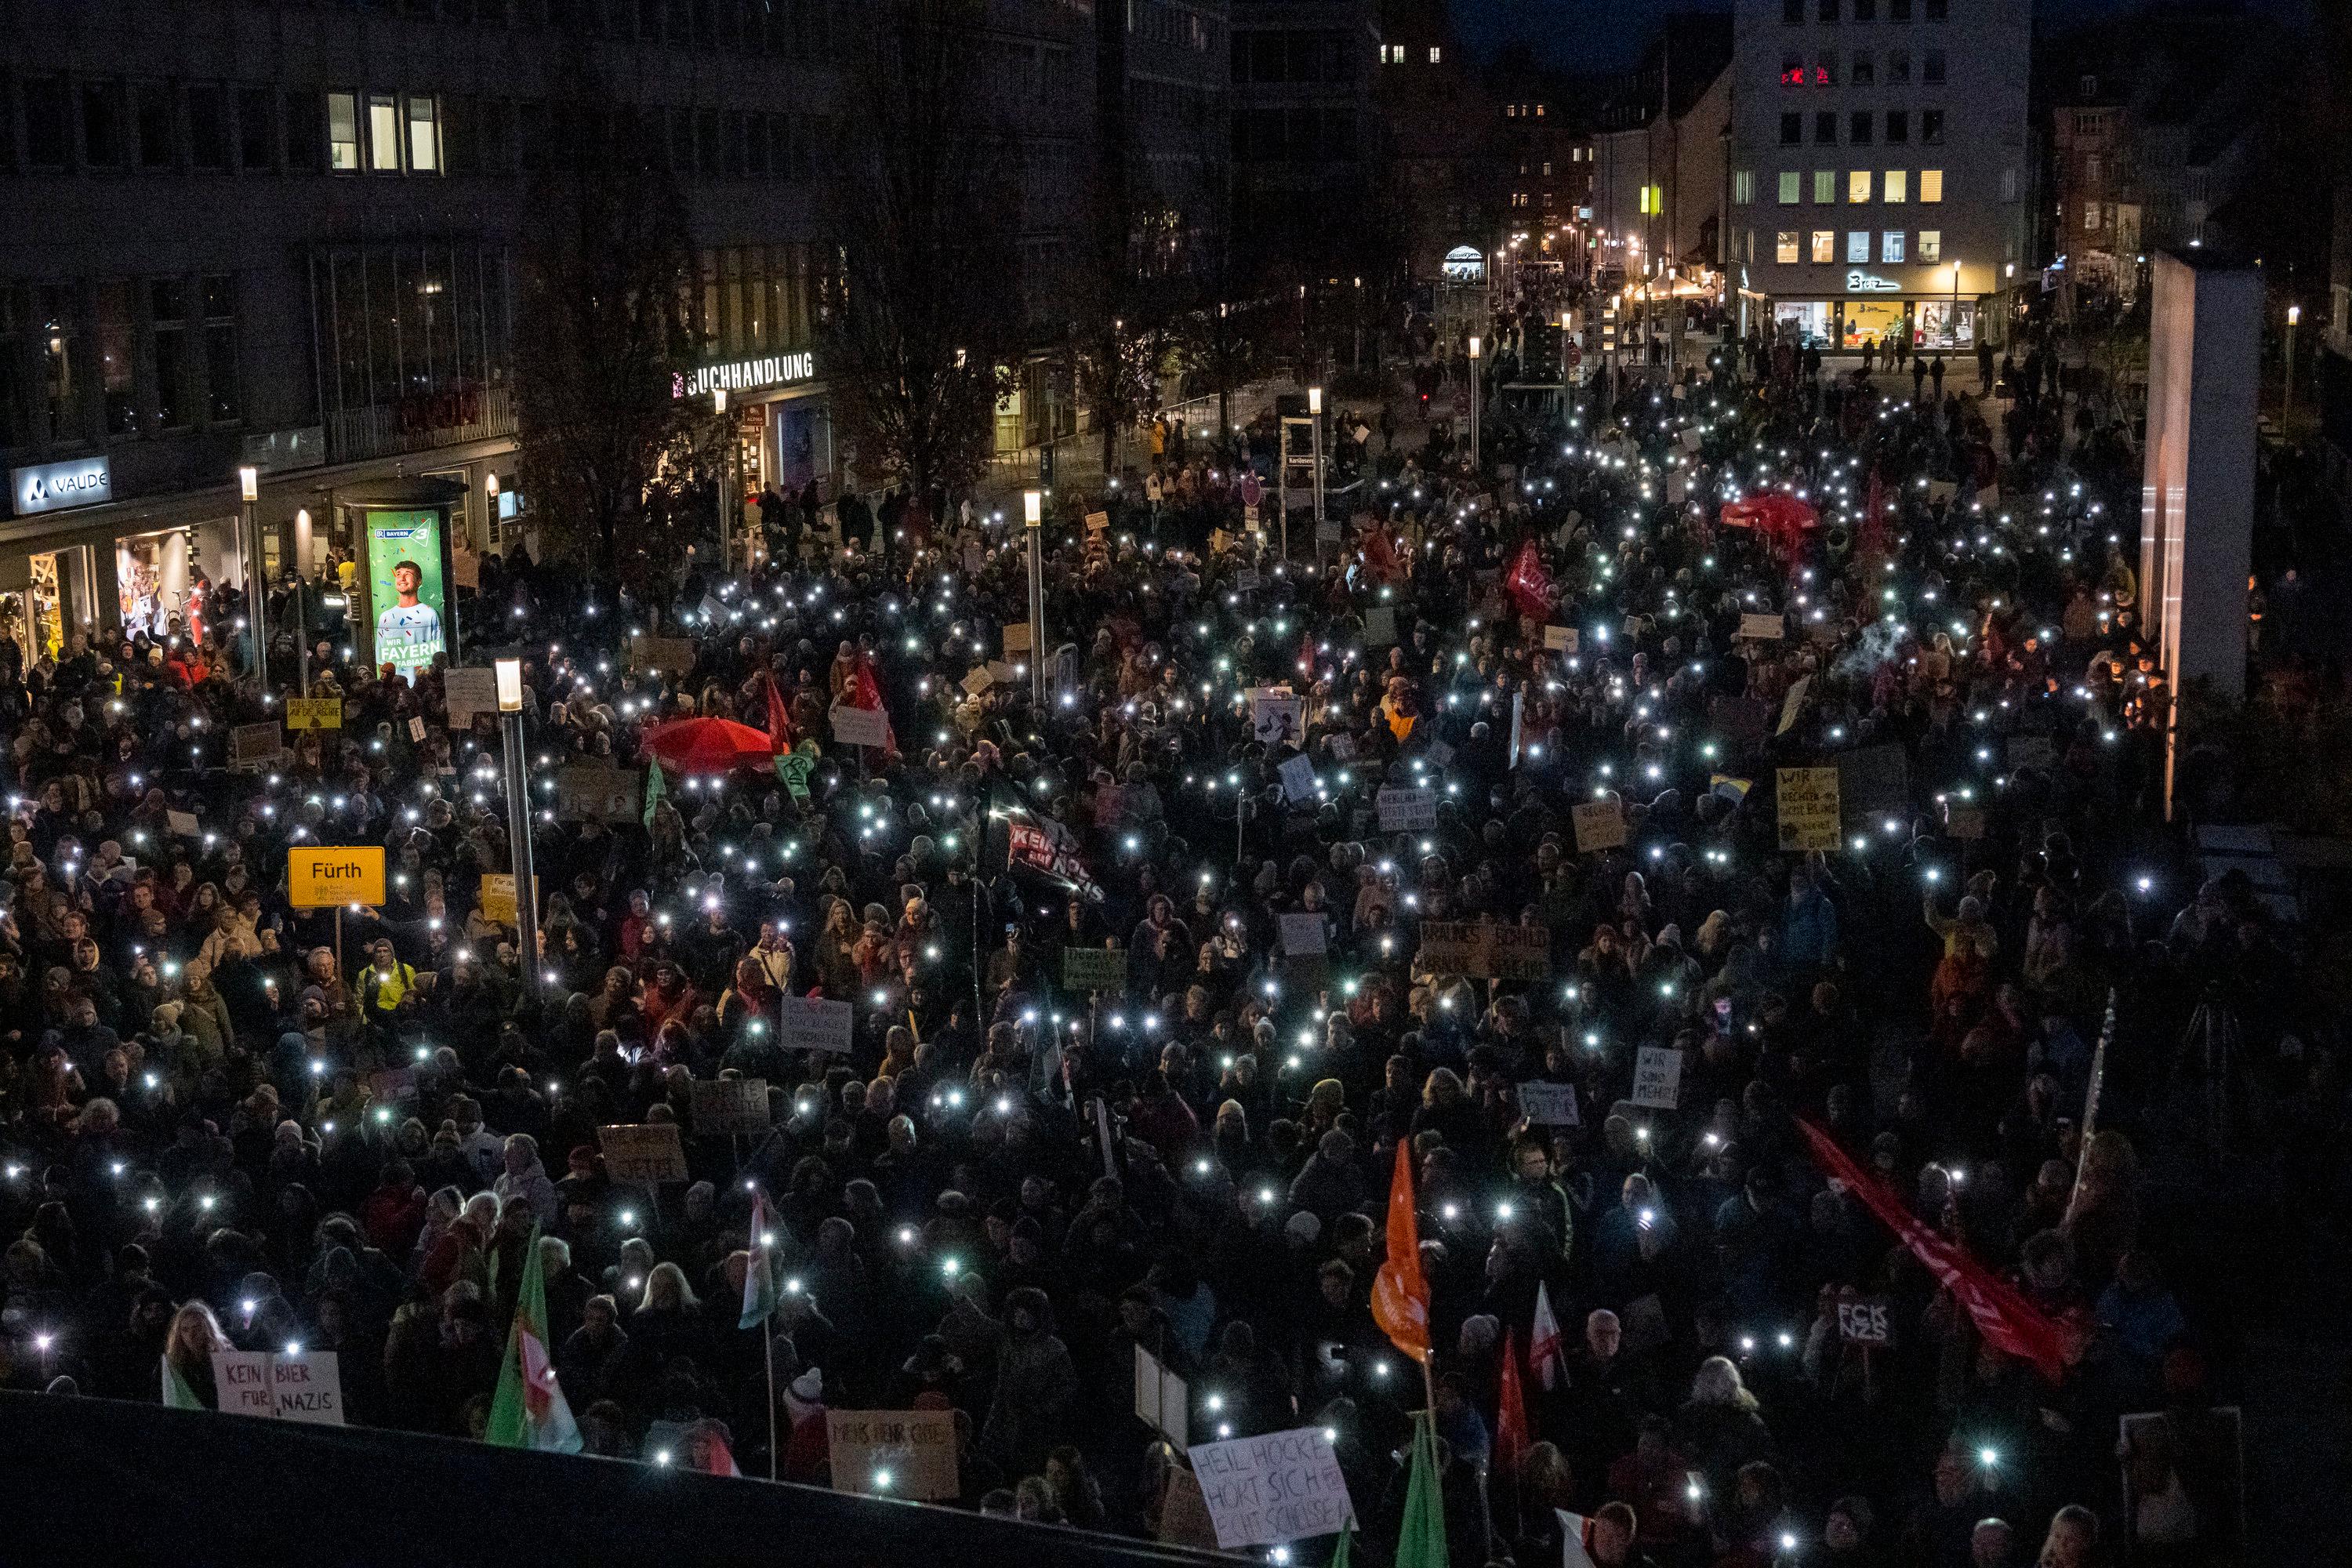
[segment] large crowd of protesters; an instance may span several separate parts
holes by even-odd
[[[231,770],[230,735],[295,689],[291,647],[244,678],[234,593],[181,635],[0,644],[10,855],[0,871],[0,1385],[153,1404],[176,1376],[211,1405],[213,1350],[332,1349],[352,1425],[480,1437],[535,1236],[557,1377],[591,1456],[729,1452],[746,1476],[827,1484],[826,1409],[952,1409],[963,1506],[1055,1524],[1157,1533],[1183,1459],[1136,1415],[1138,1350],[1188,1381],[1192,1437],[1328,1428],[1373,1561],[1397,1541],[1410,1420],[1433,1390],[1449,1561],[1549,1564],[1570,1510],[1603,1568],[1813,1563],[1987,1568],[2224,1558],[2240,1526],[2225,1335],[2177,1278],[2195,1255],[2144,1224],[2156,1127],[2179,1104],[2244,1100],[2174,1058],[2184,1026],[2220,1015],[2306,1179],[2334,1191],[2337,1026],[2300,1004],[2293,934],[2241,874],[2201,883],[2161,826],[2167,690],[2137,632],[2135,477],[2101,459],[2114,431],[2072,430],[2046,365],[1868,380],[1758,343],[1485,418],[1483,455],[1347,419],[1362,477],[1337,541],[1280,523],[1244,446],[1179,435],[1112,493],[1047,500],[1043,648],[1006,653],[1029,591],[1020,511],[921,497],[831,516],[772,505],[745,571],[641,561],[610,582],[514,554],[487,563],[459,621],[525,653],[541,957],[485,910],[484,878],[511,870],[494,715],[451,731],[439,668],[409,684],[361,668],[322,600],[313,691],[343,699],[341,730],[299,730],[276,763]],[[1807,1151],[1801,1118],[2066,1334],[2058,1376],[1990,1343],[1948,1289]],[[1435,1352],[1427,1383],[1370,1311],[1398,1144],[1410,1147]],[[645,786],[642,738],[687,715],[772,730],[782,758]],[[289,846],[383,846],[386,901],[341,912],[289,907]],[[1777,771],[1848,762],[1836,847],[1782,850]],[[1431,921],[1535,927],[1538,961],[1500,978],[1422,949]],[[688,1180],[614,1180],[598,1129],[671,1121]],[[726,1075],[766,1083],[765,1131],[698,1130],[695,1085]],[[851,1002],[847,1052],[784,1049],[784,998]],[[1726,527],[1721,505],[1768,491],[1803,498],[1819,527]],[[556,784],[573,767],[626,770],[628,810],[572,811]],[[787,1281],[773,1316],[741,1328],[746,1268],[764,1244]],[[829,710],[880,699],[889,746],[836,745]],[[1124,984],[1072,986],[1070,950],[1122,952]],[[1678,1050],[1679,1082],[1633,1101],[1643,1049]],[[692,668],[654,669],[641,649],[684,638]],[[2095,1133],[2083,1130],[2113,1009]]]

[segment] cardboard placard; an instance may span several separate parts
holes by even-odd
[[[880,748],[887,746],[890,738],[887,712],[878,709],[866,709],[835,702],[829,710],[828,717],[831,733],[837,743]]]
[[[1579,653],[1580,645],[1580,629],[1573,626],[1547,626],[1543,628],[1544,647],[1547,650],[1573,654]]]
[[[1090,533],[1106,532],[1109,525],[1109,513],[1106,510],[1094,510],[1085,514],[1085,524],[1086,531]]]
[[[1780,614],[1765,613],[1743,613],[1738,637],[1748,640],[1781,640],[1784,637],[1783,618]]]
[[[1578,803],[1571,809],[1577,852],[1581,855],[1623,847],[1627,841],[1626,825],[1620,803],[1614,798]]]
[[[1317,794],[1318,784],[1311,762],[1303,753],[1286,759],[1277,770],[1286,798],[1295,803],[1311,802]]]
[[[166,809],[166,829],[169,834],[175,837],[196,837],[200,836],[201,828],[198,817],[192,812]]]
[[[1324,914],[1318,912],[1279,913],[1276,918],[1282,952],[1288,956],[1318,955],[1328,952],[1328,930]]]
[[[275,721],[234,726],[230,731],[229,765],[233,771],[261,772],[274,764],[283,753],[282,731]]]
[[[1431,789],[1383,787],[1378,792],[1375,802],[1381,832],[1427,831],[1435,827],[1436,793]]]
[[[1002,645],[1004,655],[1009,659],[1015,656],[1030,652],[1034,647],[1030,625],[1024,621],[1006,623],[1002,629]]]
[[[1018,680],[1019,671],[1010,660],[992,659],[987,662],[985,667],[993,683],[1002,686],[1012,686]]]
[[[2058,747],[2051,737],[2039,734],[2017,734],[2007,738],[2005,752],[2008,764],[2011,769],[2047,772],[2054,770],[2059,763]]]
[[[610,1179],[618,1182],[656,1183],[687,1180],[688,1173],[678,1126],[670,1122],[604,1125],[598,1128],[598,1139]]]
[[[585,763],[563,765],[555,772],[556,809],[560,819],[569,822],[586,820],[617,823],[641,819],[645,784],[642,772]]]
[[[1392,606],[1381,605],[1366,609],[1363,617],[1363,638],[1367,647],[1381,647],[1394,646],[1398,641],[1396,613]]]
[[[995,679],[987,666],[973,668],[961,683],[962,689],[968,696],[979,696],[992,688]]]
[[[1205,1501],[1200,1481],[1189,1468],[1171,1465],[1162,1499],[1157,1538],[1160,1542],[1208,1550],[1215,1549],[1216,1530]]]
[[[1958,486],[1956,481],[1931,479],[1927,485],[1927,499],[1931,504],[1940,502],[1948,503],[1957,499]]]
[[[297,909],[332,908],[348,904],[381,905],[385,900],[385,850],[380,846],[356,847],[295,847],[289,849],[288,900]]]
[[[1888,1302],[1885,1298],[1874,1297],[1850,1300],[1842,1299],[1837,1305],[1837,1321],[1841,1341],[1845,1343],[1867,1346],[1884,1347],[1892,1343]]]
[[[275,1418],[276,1405],[271,1378],[269,1353],[256,1352],[218,1351],[212,1352],[216,1409],[221,1413]]]
[[[321,1425],[345,1425],[338,1352],[297,1351],[281,1353],[223,1351],[212,1354],[217,1409],[222,1413]]]
[[[1778,847],[1783,851],[1836,850],[1841,828],[1839,777],[1835,767],[1782,768],[1777,770]]]
[[[691,1110],[694,1130],[698,1135],[758,1134],[771,1126],[769,1087],[764,1078],[698,1080],[691,1085]]]
[[[1694,426],[1686,426],[1679,432],[1679,441],[1684,449],[1690,452],[1696,452],[1700,449],[1703,438],[1700,431]]]
[[[1298,745],[1304,741],[1307,698],[1282,688],[1260,688],[1251,691],[1251,714],[1254,738],[1263,745]]]
[[[1126,950],[1084,947],[1066,947],[1062,950],[1061,984],[1074,991],[1121,992],[1127,985],[1129,955]]]
[[[284,722],[287,730],[340,730],[342,726],[342,702],[340,697],[325,698],[289,698],[284,700]]]
[[[1580,1125],[1575,1086],[1571,1084],[1529,1081],[1518,1085],[1517,1095],[1522,1116],[1532,1124],[1571,1127]]]
[[[1138,1343],[1134,1348],[1135,1415],[1180,1447],[1189,1445],[1189,1390],[1185,1380],[1165,1367],[1158,1359]]]
[[[1686,501],[1688,482],[1686,474],[1680,469],[1668,473],[1666,483],[1666,499],[1669,504],[1679,505]],[[1682,389],[1677,386],[1677,396]]]
[[[479,909],[485,920],[511,929],[520,923],[515,877],[511,874],[485,873],[480,880]]]
[[[1965,840],[1982,840],[1986,836],[1986,819],[1983,808],[1972,805],[1950,805],[1946,809],[1946,831],[1949,837]]]
[[[827,1410],[827,1434],[834,1490],[938,1501],[956,1499],[961,1489],[955,1431],[955,1412],[949,1410],[872,1411]]]
[[[1263,584],[1262,574],[1255,566],[1244,566],[1236,571],[1234,581],[1234,591],[1243,594],[1252,594],[1259,591]]]
[[[849,1002],[787,995],[782,999],[781,1044],[784,1049],[846,1054],[851,1050],[854,1014]]]
[[[424,718],[420,715],[411,715],[408,721],[407,731],[411,742],[422,742],[426,737],[426,727]]]
[[[1639,1109],[1676,1110],[1679,1102],[1679,1087],[1685,1052],[1666,1047],[1643,1047],[1638,1049],[1632,1103]]]
[[[495,718],[499,710],[494,669],[454,667],[445,672],[445,692],[450,730],[459,733],[470,729],[478,713]],[[639,642],[663,639],[635,639]],[[634,657],[636,644],[631,644]]]
[[[961,567],[965,576],[975,578],[981,575],[984,570],[986,563],[986,552],[982,543],[967,541],[961,547],[960,554]]]
[[[2000,492],[1998,484],[1980,487],[1975,493],[1975,504],[1988,511],[1999,509],[2000,500]]]
[[[690,672],[695,660],[695,648],[692,639],[639,635],[629,639],[627,652],[628,668],[635,673],[656,673],[667,676],[682,678]],[[495,695],[490,705],[495,710]]]
[[[1329,1436],[1321,1426],[1312,1426],[1194,1446],[1187,1451],[1215,1529],[1219,1548],[1227,1551],[1339,1532],[1354,1517],[1345,1481]]]
[[[1457,973],[1475,978],[1518,981],[1546,978],[1551,973],[1550,933],[1548,927],[1508,925],[1491,922],[1423,921],[1421,928],[1421,946],[1415,960],[1416,968],[1434,973]]]

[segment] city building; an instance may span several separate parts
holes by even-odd
[[[2316,334],[2315,375],[2320,428],[2320,448],[2326,492],[2334,497],[2338,517],[2352,522],[2352,176],[2337,180],[2333,190],[2331,241],[2326,306]]]
[[[1800,343],[1850,350],[1906,337],[1916,347],[1950,353],[2006,333],[2005,293],[2026,258],[2032,176],[2027,134],[2032,7],[2027,0],[1737,0],[1725,267],[1738,286],[1738,328]]]
[[[1590,250],[1595,281],[1607,289],[1628,289],[1639,315],[1666,300],[1712,304],[1723,298],[1721,237],[1732,93],[1732,33],[1726,18],[1707,15],[1671,16],[1635,69],[1620,80],[1600,105],[1589,142],[1591,174]]]
[[[0,457],[11,472],[11,516],[0,525],[0,613],[47,647],[76,628],[155,627],[201,613],[204,586],[245,583],[238,468],[258,469],[257,534],[271,574],[348,542],[336,493],[430,474],[464,482],[454,556],[496,548],[530,514],[513,480],[518,252],[530,181],[547,157],[550,109],[581,48],[626,56],[610,90],[685,193],[699,285],[688,292],[708,359],[675,393],[729,389],[750,486],[826,479],[835,464],[813,338],[814,193],[830,144],[833,31],[826,5],[567,4],[552,0],[467,0],[467,4],[184,0],[152,5],[129,27],[100,0],[63,0],[17,11],[0,149],[21,216],[0,235]]]
[[[1382,47],[1377,0],[1234,0],[1231,17],[1232,233],[1238,278],[1262,282],[1363,274],[1377,256],[1376,228],[1370,221],[1378,142],[1372,94]]]
[[[2273,100],[2280,83],[2294,75],[2294,36],[2271,21],[2236,10],[2167,9],[2127,16],[2068,37],[2051,51],[2047,259],[2055,267],[2062,310],[2103,295],[2128,302],[2143,289],[2148,254],[2219,242],[2243,244],[2257,238],[2231,223],[2231,208],[2272,142]]]

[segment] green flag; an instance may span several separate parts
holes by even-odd
[[[1352,1527],[1344,1527],[1339,1533],[1328,1563],[1328,1568],[1351,1568],[1351,1552],[1350,1541],[1353,1531]]]
[[[583,1442],[551,1365],[539,1227],[534,1224],[529,1241],[516,1310],[484,1438],[491,1444],[566,1453],[580,1453]]]
[[[661,766],[657,760],[648,761],[647,777],[644,799],[643,824],[649,830],[653,826],[657,808],[665,797],[666,787]]]
[[[1407,1493],[1394,1562],[1396,1568],[1447,1568],[1447,1549],[1440,1484],[1435,1458],[1433,1411],[1423,1411],[1416,1419]]]
[[[179,1370],[164,1356],[160,1359],[162,1404],[165,1408],[199,1410],[206,1408]]]

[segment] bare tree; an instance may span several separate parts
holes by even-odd
[[[870,481],[907,483],[917,491],[968,486],[985,469],[995,407],[1024,350],[1017,247],[1021,204],[1010,139],[992,117],[979,50],[986,7],[978,0],[873,0],[851,25],[845,77],[861,108],[848,126],[842,170],[830,185],[830,231],[838,240],[837,269],[825,280],[818,337],[837,419],[859,472]]]
[[[604,74],[583,54],[562,75],[571,90],[551,108],[547,150],[530,197],[516,356],[522,483],[562,549],[590,556],[607,574],[621,566],[620,539],[648,544],[688,521],[698,441],[709,438],[702,410],[677,394],[697,356],[684,306],[691,273],[684,201],[673,178],[646,155],[648,143],[630,110],[614,110]]]

